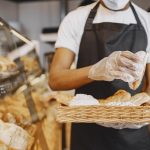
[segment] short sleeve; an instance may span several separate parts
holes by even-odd
[[[150,63],[150,37],[149,37],[147,49],[148,54],[149,52],[149,56],[147,62],[148,63]]]
[[[147,21],[148,21],[147,26],[147,35],[148,41],[147,50],[146,50],[149,54],[149,56],[147,62],[148,63],[150,63],[150,14],[147,15],[149,15]]]
[[[70,12],[64,19],[61,24],[59,28],[57,40],[55,44],[55,48],[58,48],[63,47],[68,49],[72,51],[76,54],[78,53],[79,45],[79,41],[78,41],[79,39],[78,30],[80,30],[78,26],[80,26],[77,23],[77,19],[76,21],[77,16],[76,16],[75,12]]]

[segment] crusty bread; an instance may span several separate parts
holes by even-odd
[[[107,105],[108,103],[117,102],[125,102],[130,100],[131,98],[131,94],[129,93],[124,90],[120,90],[118,91],[113,95],[107,98],[102,100],[103,99],[98,100],[100,101],[100,105],[101,104]]]
[[[18,126],[13,124],[7,123],[5,123],[0,120],[0,140],[2,144],[3,142],[6,146],[10,146],[8,147],[14,149],[26,150],[28,146],[28,145],[32,139],[32,138],[25,130]]]
[[[144,103],[140,106],[150,106],[150,103]]]
[[[131,83],[129,83],[129,87],[133,90],[136,90],[140,85],[143,79],[143,77],[145,73],[146,68],[147,60],[149,56],[149,53],[145,53],[145,57],[142,50],[142,53],[139,52],[138,56],[139,55],[141,54],[141,57],[143,54],[143,71],[141,73],[140,79],[135,81]]]
[[[69,105],[69,103],[73,98],[73,96],[65,94],[61,94],[60,92],[60,94],[58,93],[55,95],[51,95],[51,98],[49,99],[53,99],[60,103],[64,105]]]
[[[127,92],[123,90],[118,90],[120,91],[117,91],[114,95],[102,100],[100,100],[100,104],[102,105],[111,106],[139,106],[143,105],[146,106],[150,105],[150,96],[146,93],[145,92],[139,93],[131,97],[130,93]]]
[[[147,93],[143,92],[141,93],[139,93],[131,97],[131,101],[135,106],[139,106],[146,103],[150,103],[150,97]]]
[[[16,71],[17,69],[17,67],[15,63],[11,60],[5,57],[1,56],[0,57],[0,72],[7,72]]]
[[[136,90],[139,86],[141,82],[139,81],[141,80],[138,80],[136,81],[131,84],[130,83],[130,87],[132,90]]]

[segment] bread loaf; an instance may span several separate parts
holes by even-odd
[[[139,56],[143,59],[143,65],[142,63],[143,71],[139,73],[142,75],[139,77],[141,78],[132,83],[129,83],[129,87],[133,90],[135,90],[139,87],[141,83],[146,69],[146,65],[148,57],[149,57],[149,53],[145,53],[144,51],[140,51],[136,54]]]
[[[135,90],[140,86],[141,82],[142,81],[138,80],[136,81],[131,84],[130,83],[130,88],[133,90]]]
[[[131,97],[131,101],[135,106],[139,106],[145,103],[150,103],[150,96],[146,93],[142,92],[144,93],[139,93]]]
[[[9,59],[5,57],[1,56],[0,57],[0,72],[10,72],[18,70],[17,69],[17,67],[15,63]]]
[[[28,146],[28,142],[29,144],[31,139],[32,141],[32,137],[24,130],[20,127],[16,125],[8,123],[3,123],[5,122],[0,121],[0,139],[1,143],[3,143],[10,148],[18,150],[26,150]]]
[[[106,105],[115,103],[126,102],[130,100],[131,98],[131,94],[127,92],[124,90],[120,90],[118,91],[113,95],[105,99],[100,99],[99,101],[101,105]]]
[[[59,93],[61,94],[58,93],[50,96],[52,97],[50,99],[52,100],[53,99],[60,103],[64,105],[69,105],[70,101],[74,98],[73,97],[72,95],[63,94]]]

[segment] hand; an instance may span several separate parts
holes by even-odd
[[[94,65],[91,68],[89,72],[89,76],[88,77],[94,80],[101,80],[108,81],[112,81],[115,79],[120,79],[126,82],[133,82],[139,78],[139,76],[138,75],[141,70],[142,66],[141,59],[138,55],[133,53],[129,51],[115,51],[107,57],[104,58]]]
[[[137,69],[138,70],[137,73],[138,78],[133,82],[130,82],[128,83],[130,88],[133,90],[136,90],[140,85],[143,79],[145,72],[147,62],[149,55],[150,54],[143,51],[140,51],[135,54],[137,55],[141,58],[141,62],[140,66],[142,66]]]

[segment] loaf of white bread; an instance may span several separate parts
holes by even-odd
[[[15,150],[27,150],[27,148],[29,144],[32,140],[32,138],[25,130],[18,126],[14,124],[10,123],[4,123],[4,122],[0,120],[0,150],[6,150],[10,149]]]

